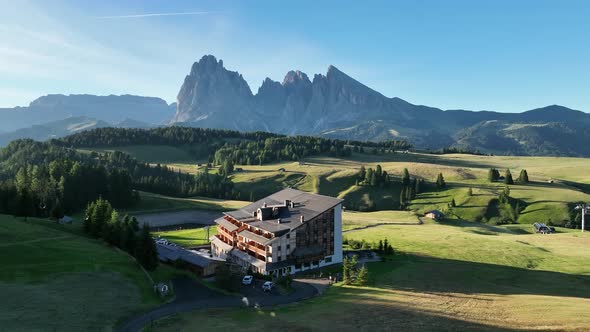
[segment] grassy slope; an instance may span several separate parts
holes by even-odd
[[[387,261],[369,264],[371,282],[369,287],[336,286],[330,289],[324,296],[291,306],[261,310],[256,315],[251,309],[215,310],[197,311],[162,321],[154,331],[175,331],[235,329],[250,331],[279,328],[296,331],[305,330],[379,330],[394,326],[402,330],[494,330],[511,329],[588,330],[590,323],[587,313],[590,308],[590,252],[579,249],[590,245],[590,235],[577,232],[567,232],[547,236],[528,234],[529,226],[513,225],[506,227],[496,227],[465,222],[453,222],[450,226],[428,223],[424,225],[380,226],[347,233],[346,237],[371,241],[387,238],[398,253]],[[367,214],[345,214],[345,222],[363,219],[395,222],[400,216],[388,217],[390,212],[379,212],[371,216]]]
[[[161,195],[145,192],[141,192],[141,199],[138,205],[130,209],[123,211],[130,214],[166,212],[193,209],[220,211],[225,211],[238,209],[248,204],[250,202],[234,200],[226,200],[203,197],[179,198]]]
[[[236,172],[232,177],[237,189],[244,193],[241,199],[260,198],[284,187],[291,186],[299,189],[343,198],[346,204],[374,201],[378,210],[397,208],[399,196],[399,188],[391,188],[385,189],[355,186],[353,176],[361,165],[374,168],[378,162],[389,174],[398,175],[407,167],[413,176],[418,176],[432,182],[441,171],[449,185],[449,190],[421,195],[410,208],[419,212],[432,209],[443,209],[453,196],[459,205],[455,210],[457,217],[467,220],[480,220],[483,216],[490,200],[496,197],[504,185],[498,184],[490,184],[485,181],[488,168],[495,167],[502,171],[509,167],[516,178],[520,169],[525,168],[536,185],[512,186],[512,196],[523,200],[528,204],[518,222],[531,223],[537,221],[561,223],[569,217],[566,203],[581,200],[590,201],[590,196],[573,187],[559,181],[551,184],[547,180],[557,179],[590,184],[590,160],[581,158],[487,156],[461,155],[457,154],[443,155],[406,154],[384,155],[354,154],[349,159],[322,157],[307,158],[305,165],[291,162],[260,166],[241,166],[245,172]],[[190,173],[194,173],[198,171],[189,155],[182,148],[162,146],[130,146],[118,148],[148,162],[161,162]],[[470,198],[465,198],[466,187],[473,187],[478,194]],[[286,168],[286,173],[279,172],[279,168]]]
[[[26,223],[10,216],[0,215],[0,236],[3,240],[0,246],[0,290],[3,295],[0,301],[0,327],[9,330],[72,330],[109,330],[117,320],[125,317],[136,311],[155,305],[160,302],[153,294],[150,284],[146,276],[134,261],[126,254],[109,247],[98,241],[79,236],[72,232],[64,232],[59,229],[67,226],[55,225],[46,220],[32,219]],[[156,280],[168,280],[175,271],[163,266],[151,275]],[[49,223],[51,227],[42,226]]]
[[[434,155],[412,154],[378,155],[354,154],[349,159],[342,159],[323,157],[308,158],[303,166],[293,162],[259,166],[241,166],[245,171],[236,173],[232,176],[237,188],[245,192],[246,197],[252,191],[257,198],[289,185],[299,189],[343,198],[347,202],[365,202],[370,199],[374,201],[378,209],[389,209],[397,207],[399,196],[399,188],[373,188],[355,185],[354,175],[362,165],[373,168],[379,163],[389,174],[400,175],[404,167],[408,168],[411,174],[433,182],[439,172],[443,174],[450,188],[439,192],[431,192],[421,195],[413,203],[410,208],[418,212],[434,209],[444,209],[453,197],[459,206],[454,211],[458,218],[472,221],[481,220],[491,199],[496,198],[505,185],[498,183],[493,184],[486,182],[489,167],[495,167],[502,171],[507,167],[511,169],[514,177],[518,176],[519,169],[526,168],[533,183],[525,186],[516,185],[511,187],[512,196],[523,200],[528,204],[520,217],[519,223],[531,223],[537,221],[550,221],[559,222],[568,219],[567,203],[581,200],[590,201],[590,196],[573,187],[559,181],[548,183],[548,179],[560,179],[590,184],[590,160],[581,158],[476,156],[468,155]],[[474,196],[468,198],[466,194],[469,187],[473,188]],[[184,170],[196,172],[195,168],[190,165],[184,165]],[[284,168],[286,173],[279,172],[278,168]],[[174,167],[183,167],[179,163]]]

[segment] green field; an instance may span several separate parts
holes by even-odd
[[[0,299],[0,330],[12,331],[45,330],[59,331],[68,330],[110,330],[116,322],[138,311],[150,308],[160,303],[151,288],[151,282],[133,259],[125,253],[107,246],[101,242],[60,230],[61,226],[46,220],[29,218],[29,223],[6,215],[0,215],[0,237],[4,238],[0,246],[0,290],[3,295]],[[168,280],[176,271],[161,265],[151,276],[155,280]]]
[[[422,225],[384,225],[346,233],[345,237],[372,242],[387,238],[397,252],[384,262],[369,263],[370,286],[360,287],[338,285],[331,288],[323,296],[297,304],[261,310],[247,309],[215,309],[196,311],[160,321],[153,331],[202,331],[233,330],[250,331],[280,329],[290,331],[356,330],[367,331],[388,329],[441,331],[474,330],[552,330],[587,331],[590,327],[590,251],[580,249],[590,247],[590,235],[559,229],[564,232],[547,236],[532,234],[529,225],[514,225],[499,227],[456,221],[448,225],[429,223]],[[393,215],[389,220],[387,211],[379,214],[345,214],[345,229],[349,222],[398,222],[406,216]]]
[[[378,163],[391,175],[400,176],[404,168],[408,168],[411,176],[421,178],[433,184],[439,172],[443,174],[447,183],[447,189],[439,191],[430,189],[413,200],[409,208],[417,213],[438,209],[448,213],[449,219],[476,221],[489,220],[488,206],[504,188],[503,183],[488,183],[487,172],[493,166],[502,172],[509,167],[515,179],[522,168],[527,169],[531,183],[511,186],[511,196],[524,202],[525,207],[518,219],[518,223],[549,222],[562,225],[569,217],[568,203],[580,201],[590,201],[590,195],[578,189],[590,184],[590,160],[583,158],[535,157],[508,157],[498,156],[406,154],[385,155],[353,154],[351,158],[309,157],[302,166],[297,162],[290,162],[259,166],[239,166],[244,171],[233,173],[232,179],[245,200],[261,198],[285,187],[293,187],[298,189],[343,198],[345,206],[367,206],[371,201],[379,211],[399,208],[399,184],[383,188],[356,185],[355,175],[362,165],[375,168]],[[192,174],[199,171],[190,164],[176,163],[172,166]],[[447,207],[453,197],[458,205],[452,211],[447,211]],[[474,196],[467,196],[467,188],[472,188]]]
[[[583,192],[578,188],[590,188],[590,159],[584,158],[497,156],[485,156],[454,154],[440,155],[413,153],[403,153],[379,155],[355,153],[346,159],[319,156],[306,158],[303,163],[289,162],[258,166],[235,165],[244,170],[231,175],[242,200],[259,199],[285,187],[290,187],[337,197],[344,199],[344,204],[356,209],[390,210],[399,208],[399,198],[400,188],[398,184],[383,188],[356,185],[354,176],[362,165],[373,168],[378,164],[391,175],[399,176],[406,167],[413,177],[421,178],[429,182],[434,182],[438,173],[443,173],[449,189],[441,191],[430,191],[418,196],[409,207],[413,212],[422,213],[433,208],[447,212],[450,219],[477,221],[496,220],[487,208],[505,186],[500,183],[487,183],[487,171],[493,166],[502,172],[509,167],[515,179],[522,168],[527,169],[531,183],[523,186],[517,185],[511,186],[511,196],[524,202],[526,207],[518,219],[518,223],[549,222],[560,225],[570,218],[568,203],[580,201],[590,201],[590,195]],[[147,145],[117,148],[148,162],[161,162],[184,172],[195,173],[203,170],[195,166],[196,161],[188,155],[186,148]],[[447,211],[447,204],[454,198],[458,205],[453,211]],[[470,186],[476,195],[470,197],[465,196]],[[209,172],[216,173],[215,167]]]
[[[188,247],[202,245],[209,243],[207,236],[207,232],[205,228],[197,228],[193,229],[189,229],[166,231],[156,232],[152,232],[153,235],[158,236],[165,238],[170,241],[184,247]],[[216,227],[210,227],[209,232],[209,237],[213,236],[218,233]]]

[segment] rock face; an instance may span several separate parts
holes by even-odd
[[[251,112],[253,95],[247,83],[240,74],[225,69],[221,60],[217,61],[214,56],[204,56],[201,60],[193,65],[190,73],[186,77],[178,95],[177,112],[172,122],[200,122],[219,127],[232,128],[244,121],[248,123],[250,119],[240,116]],[[244,110],[239,112],[235,110]]]
[[[362,84],[333,66],[329,67],[326,75],[316,74],[311,81],[306,74],[300,71],[289,71],[281,83],[266,78],[254,96],[247,83],[239,73],[225,69],[222,61],[208,54],[193,65],[179,92],[177,112],[172,122],[193,126],[248,131],[260,130],[292,135],[300,134],[315,135],[344,139],[367,140],[407,139],[420,148],[435,149],[451,146],[499,153],[590,155],[590,149],[565,147],[560,137],[578,141],[586,146],[590,146],[590,133],[585,128],[590,125],[590,115],[559,106],[553,106],[516,114],[455,110],[445,111],[435,108],[411,104],[399,98],[389,98]],[[539,145],[540,137],[549,140]]]

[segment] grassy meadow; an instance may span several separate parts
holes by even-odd
[[[12,331],[53,330],[57,331],[72,330],[95,330],[106,331],[111,330],[117,321],[139,311],[158,305],[160,301],[154,294],[151,288],[151,283],[135,261],[127,254],[107,246],[102,242],[77,235],[73,232],[59,230],[68,226],[58,225],[46,220],[30,218],[28,223],[10,216],[0,215],[0,236],[4,239],[0,245],[0,290],[3,295],[0,299],[0,330]],[[150,275],[155,281],[166,280],[178,272],[165,266],[161,266]]]
[[[531,233],[530,225],[493,226],[459,221],[453,221],[445,225],[429,222],[423,225],[383,225],[347,232],[344,237],[372,242],[387,238],[397,252],[382,262],[368,263],[370,279],[369,285],[364,287],[337,285],[332,287],[322,296],[298,304],[252,311],[255,309],[209,309],[179,315],[161,321],[149,331],[209,331],[233,329],[252,331],[280,328],[289,331],[357,330],[364,331],[391,329],[429,331],[485,330],[493,331],[546,330],[587,331],[590,327],[590,318],[587,314],[590,308],[590,252],[579,249],[590,246],[590,234],[561,229],[559,233],[545,236]],[[345,213],[345,228],[362,220],[368,222],[395,223],[406,217],[379,211],[383,214]]]
[[[526,169],[531,183],[524,185],[516,184],[510,186],[511,196],[522,201],[525,207],[518,219],[518,223],[550,222],[561,224],[570,218],[568,203],[590,200],[590,195],[580,189],[590,185],[590,160],[583,158],[490,156],[462,155],[458,154],[436,155],[413,153],[403,153],[380,155],[354,153],[350,158],[312,157],[306,159],[303,164],[296,162],[289,162],[258,166],[235,165],[243,170],[237,171],[231,176],[243,200],[258,199],[286,187],[342,198],[345,205],[366,206],[373,204],[376,210],[394,210],[399,208],[400,187],[397,183],[384,188],[357,185],[355,175],[362,166],[375,168],[377,164],[394,177],[399,177],[405,167],[413,177],[424,179],[428,183],[433,183],[438,173],[442,173],[447,183],[447,188],[443,190],[433,190],[431,185],[429,190],[421,194],[411,202],[409,209],[417,214],[436,208],[447,213],[449,219],[472,221],[490,220],[498,216],[489,208],[505,186],[501,183],[488,183],[486,174],[491,167],[498,168],[503,175],[505,168],[510,168],[513,176],[516,180],[521,169]],[[169,166],[190,173],[202,171],[190,163],[174,163]],[[454,197],[458,206],[449,212],[448,205]],[[473,196],[467,196],[468,188],[472,188]]]

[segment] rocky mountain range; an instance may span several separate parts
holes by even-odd
[[[22,138],[30,138],[41,141],[57,137],[61,137],[81,131],[102,127],[147,128],[167,124],[173,116],[176,109],[176,103],[168,105],[165,101],[159,98],[128,95],[115,96],[117,95],[101,96],[83,94],[85,95],[49,95],[38,98],[25,107],[6,108],[0,109],[0,146],[6,145],[12,140]]]
[[[364,85],[333,66],[329,67],[326,74],[315,74],[312,80],[302,71],[289,71],[281,82],[265,79],[255,95],[241,74],[226,69],[222,61],[208,54],[193,64],[180,89],[176,103],[168,104],[160,98],[128,95],[115,96],[77,95],[49,95],[38,98],[25,107],[0,109],[0,146],[14,139],[27,137],[42,140],[66,135],[83,130],[107,126],[134,128],[144,128],[161,125],[181,125],[249,131],[266,131],[290,135],[314,135],[349,140],[408,140],[418,149],[436,150],[447,147],[498,154],[590,156],[590,114],[555,105],[518,113],[504,113],[487,111],[447,110],[413,104],[396,97],[390,98]]]
[[[407,139],[420,149],[437,149],[452,146],[466,149],[499,154],[544,155],[565,155],[590,156],[590,114],[555,105],[519,113],[504,113],[485,111],[447,110],[412,104],[396,97],[389,98],[357,81],[333,66],[329,67],[326,75],[316,74],[311,81],[306,74],[299,71],[289,71],[281,83],[266,78],[255,95],[240,73],[226,70],[222,61],[208,54],[193,65],[178,94],[178,107],[172,123],[202,127],[232,129],[244,131],[260,130],[291,135],[318,135],[341,139],[370,140]]]
[[[4,108],[0,110],[1,121],[0,122],[0,132],[7,132],[32,126],[66,119],[70,117],[84,117],[106,122],[113,125],[126,121],[133,120],[152,125],[159,125],[167,123],[172,117],[176,109],[176,103],[169,105],[161,98],[126,95],[119,95],[99,96],[86,94],[82,95],[64,95],[56,94],[43,96],[33,101],[26,107]]]

